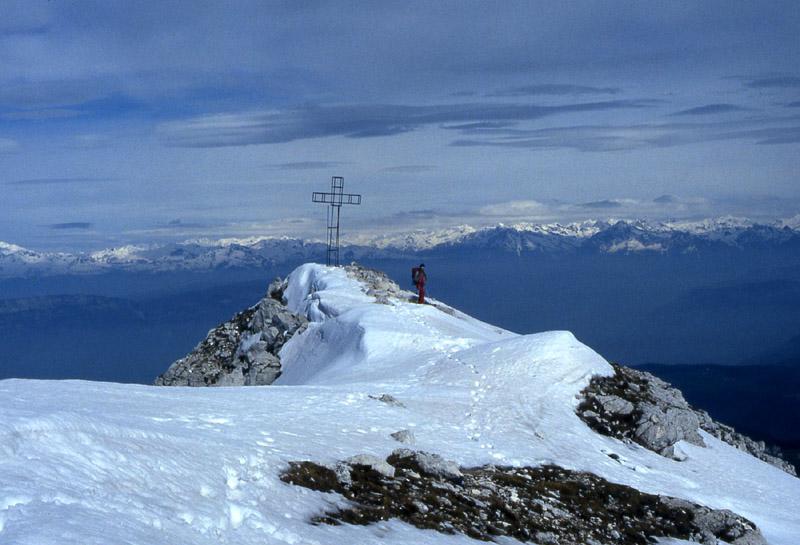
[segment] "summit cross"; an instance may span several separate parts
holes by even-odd
[[[341,206],[346,204],[349,205],[361,205],[361,195],[357,194],[347,194],[343,193],[344,177],[332,176],[331,189],[330,193],[322,192],[313,192],[312,197],[312,202],[330,204],[327,216],[327,242],[326,265],[339,265],[339,223]]]

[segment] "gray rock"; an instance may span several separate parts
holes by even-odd
[[[661,407],[648,403],[643,403],[639,407],[642,412],[638,425],[634,433],[634,438],[645,447],[660,453],[680,440],[685,440],[695,445],[705,446],[701,436],[698,434],[699,422],[695,414],[687,407]]]
[[[399,442],[409,444],[415,444],[418,442],[415,436],[412,431],[408,430],[401,430],[391,434],[391,437]]]
[[[246,380],[243,371],[241,367],[236,367],[229,373],[221,375],[219,378],[212,386],[226,387],[229,386],[243,386],[246,384]]]
[[[359,454],[345,460],[345,463],[351,466],[365,466],[387,477],[395,477],[395,468],[384,460],[376,456],[368,454]]]
[[[276,300],[283,303],[283,295],[288,284],[288,280],[283,280],[278,277],[268,286],[266,297],[272,299]]]
[[[446,460],[439,455],[430,453],[402,448],[403,449],[397,449],[387,458],[387,462],[396,467],[410,469],[424,475],[428,475],[449,480],[459,480],[463,476],[458,466],[455,462]]]
[[[728,510],[714,510],[707,507],[695,504],[683,499],[664,496],[660,496],[660,501],[669,508],[681,510],[692,513],[692,521],[697,527],[703,538],[701,542],[706,543],[716,543],[720,539],[732,545],[767,545],[766,541],[758,528],[750,521]]]
[[[614,365],[615,375],[610,377],[595,377],[589,386],[582,392],[584,399],[575,410],[579,417],[597,432],[626,441],[633,441],[665,456],[679,461],[686,460],[686,452],[674,444],[682,440],[700,446],[705,446],[700,430],[705,432],[793,475],[797,475],[795,467],[770,450],[763,442],[753,440],[737,432],[730,427],[714,421],[708,414],[689,405],[679,391],[651,374],[634,369]]]
[[[390,304],[390,298],[398,298],[402,296],[402,291],[397,284],[393,281],[383,272],[363,267],[354,262],[344,268],[348,276],[362,283],[362,289],[366,294],[375,298],[377,303],[386,304]]]
[[[388,394],[382,394],[379,398],[371,395],[369,397],[373,399],[376,399],[391,406],[405,408],[405,405],[392,396]]]
[[[604,411],[610,414],[628,415],[632,413],[634,409],[634,404],[615,395],[604,395],[597,398],[600,402]]]
[[[268,289],[268,295],[255,306],[236,314],[232,319],[209,331],[206,339],[196,346],[188,355],[173,363],[166,372],[155,380],[155,385],[188,386],[239,386],[271,384],[280,374],[280,360],[277,354],[280,349],[292,336],[303,332],[309,321],[304,317],[293,314],[280,300],[287,283],[277,278]]]

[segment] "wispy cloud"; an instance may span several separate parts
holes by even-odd
[[[36,120],[61,119],[75,117],[81,115],[81,111],[72,109],[54,108],[43,109],[20,111],[7,113],[0,116],[0,118],[8,120]]]
[[[551,106],[524,104],[473,103],[424,106],[366,104],[327,106],[313,106],[277,111],[240,114],[209,115],[186,120],[164,123],[157,129],[164,143],[171,146],[192,147],[215,147],[278,143],[329,136],[342,136],[353,138],[388,136],[414,131],[426,126],[453,123],[486,123],[523,121],[570,113],[648,108],[654,106],[655,100],[615,100],[607,101],[574,103]]]
[[[598,201],[578,204],[577,206],[581,208],[587,209],[604,210],[619,209],[624,207],[623,201],[615,200],[604,200]]]
[[[22,186],[39,185],[81,184],[107,183],[114,182],[117,180],[111,178],[102,178],[80,177],[74,178],[53,178],[33,179],[15,180],[17,181],[6,182],[7,185],[18,185]]]
[[[746,84],[751,88],[800,88],[800,77],[787,75],[781,76],[767,77],[755,79]]]
[[[676,116],[712,115],[721,114],[738,111],[743,111],[748,109],[742,107],[730,104],[721,103],[719,104],[711,104],[676,112],[669,115]]]
[[[300,162],[292,162],[276,164],[271,166],[276,169],[289,171],[296,170],[324,170],[338,167],[349,163],[345,162],[329,161],[304,161]]]
[[[622,92],[620,88],[612,87],[597,87],[581,85],[567,84],[536,84],[499,90],[487,96],[496,97],[516,97],[548,95],[557,96],[568,96],[591,95],[609,94],[614,95]]]
[[[411,174],[429,172],[437,170],[437,166],[427,165],[404,165],[400,166],[396,166],[384,168],[383,167],[382,172],[386,172],[401,173]]]
[[[534,200],[522,200],[494,203],[465,213],[465,220],[474,222],[476,218],[492,224],[499,222],[505,223],[528,222],[538,223],[583,221],[589,219],[634,218],[661,220],[672,218],[684,218],[703,217],[715,211],[715,205],[704,198],[698,197],[682,197],[671,195],[664,195],[651,200],[625,198],[607,199],[582,203],[574,203],[559,201],[542,202]],[[719,206],[717,211],[725,208]]]
[[[657,122],[626,125],[585,125],[526,130],[516,129],[499,129],[475,135],[465,130],[466,135],[471,137],[455,140],[451,145],[464,147],[475,146],[488,146],[533,149],[574,149],[587,152],[597,152],[672,147],[702,142],[734,140],[753,140],[756,144],[767,145],[800,142],[800,118],[792,117],[754,118],[745,120],[696,123],[685,122],[677,123],[665,123]]]
[[[84,230],[92,228],[94,224],[89,222],[68,222],[62,223],[51,224],[46,227],[56,230]]]

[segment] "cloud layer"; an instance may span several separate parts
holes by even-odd
[[[262,230],[292,234],[319,221],[308,208],[309,193],[340,174],[364,197],[364,206],[352,213],[353,225],[403,228],[407,223],[435,225],[472,219],[573,216],[611,212],[662,214],[699,212],[692,199],[728,204],[733,211],[750,202],[753,214],[774,213],[800,198],[800,44],[800,3],[788,0],[770,2],[678,1],[658,7],[634,1],[508,2],[414,0],[402,3],[250,2],[49,2],[10,0],[0,4],[0,157],[3,161],[0,239],[30,245],[65,243],[106,245],[126,238]],[[657,195],[674,195],[674,202],[651,202]]]

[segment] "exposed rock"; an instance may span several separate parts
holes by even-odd
[[[403,408],[405,407],[405,405],[392,396],[388,394],[382,394],[379,398],[371,395],[369,397],[388,404],[392,406]]]
[[[612,377],[595,377],[582,393],[584,398],[577,408],[578,415],[595,431],[626,441],[632,441],[669,458],[682,461],[688,458],[685,450],[676,445],[680,440],[699,446],[706,446],[699,431],[702,430],[791,474],[796,475],[795,467],[778,457],[770,454],[763,442],[756,442],[736,432],[728,426],[713,421],[707,413],[693,408],[686,401],[680,391],[649,373],[621,366],[614,365],[615,373]]]
[[[367,454],[361,454],[348,458],[344,463],[352,467],[363,466],[372,470],[386,477],[394,477],[395,473],[395,468],[386,461],[376,456]]]
[[[389,297],[398,298],[402,297],[403,292],[397,284],[388,277],[384,272],[371,269],[361,266],[354,262],[344,268],[348,276],[364,284],[363,289],[368,296],[375,297],[377,303],[389,304]]]
[[[489,466],[462,469],[434,454],[400,449],[383,461],[372,455],[356,456],[331,468],[310,462],[291,462],[289,469],[281,478],[284,482],[316,490],[342,494],[351,504],[313,517],[312,523],[341,524],[368,524],[392,518],[398,518],[421,529],[432,529],[446,534],[462,533],[474,539],[493,542],[497,536],[506,536],[525,542],[570,545],[606,544],[637,545],[651,544],[656,537],[671,537],[712,545],[721,540],[737,545],[766,545],[766,541],[753,523],[729,511],[715,510],[680,499],[643,493],[633,488],[609,482],[592,474],[576,472],[553,466],[516,468]],[[422,460],[436,460],[436,465],[453,466],[460,476],[455,481],[445,472],[423,470]],[[380,463],[395,466],[391,474]]]
[[[399,442],[407,444],[416,444],[417,440],[415,436],[412,431],[408,430],[400,430],[389,435]]]
[[[205,339],[186,356],[172,364],[165,373],[155,380],[155,385],[178,386],[231,386],[268,385],[275,381],[280,374],[279,350],[292,336],[305,330],[309,321],[305,317],[293,314],[279,299],[286,287],[286,282],[277,279],[269,286],[267,296],[255,306],[237,314],[230,320],[211,330]]]
[[[403,448],[395,450],[387,459],[387,462],[396,467],[404,469],[409,469],[421,474],[449,480],[461,480],[462,474],[458,466],[455,462],[445,460],[440,455],[412,450]]]

